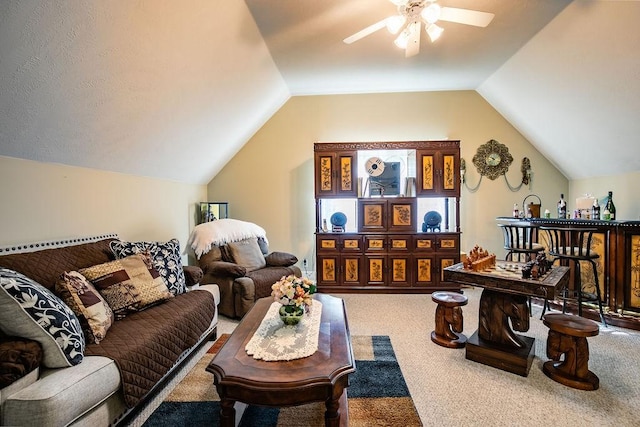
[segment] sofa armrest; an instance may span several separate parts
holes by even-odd
[[[190,266],[182,266],[185,274],[186,284],[188,286],[193,286],[197,284],[203,279],[204,273],[200,267],[196,266]]]
[[[215,276],[224,276],[233,278],[237,278],[245,276],[246,272],[245,268],[237,264],[229,262],[221,261],[215,261],[207,264],[204,268],[206,273]]]
[[[296,256],[292,254],[284,252],[272,252],[265,257],[266,265],[272,267],[288,267],[294,265],[298,260]]]

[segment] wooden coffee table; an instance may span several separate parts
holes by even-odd
[[[322,303],[322,310],[318,349],[314,354],[308,357],[289,361],[269,361],[257,360],[247,354],[244,348],[260,324],[273,300],[269,297],[258,300],[254,306],[246,315],[206,369],[214,375],[214,382],[221,400],[221,410],[220,414],[222,426],[235,426],[235,402],[241,402],[254,405],[278,407],[295,406],[315,402],[326,402],[325,426],[349,425],[346,387],[348,387],[348,375],[356,371],[344,303],[342,299],[323,294],[317,294],[313,297]]]

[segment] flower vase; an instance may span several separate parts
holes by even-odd
[[[279,315],[281,319],[285,325],[297,325],[302,319],[304,315],[304,309],[302,306],[288,305],[282,305],[279,310]]]

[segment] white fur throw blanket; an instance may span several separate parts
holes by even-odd
[[[192,232],[187,243],[187,247],[191,247],[194,251],[198,259],[210,250],[213,245],[223,245],[230,242],[238,241],[253,237],[262,238],[268,243],[265,230],[256,224],[234,219],[220,219],[214,221],[203,223],[196,226]]]

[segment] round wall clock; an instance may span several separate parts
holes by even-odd
[[[513,158],[505,145],[493,140],[491,140],[480,146],[477,151],[472,160],[478,171],[481,175],[486,176],[490,179],[494,180],[501,175],[505,175],[513,161]]]

